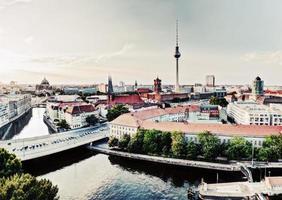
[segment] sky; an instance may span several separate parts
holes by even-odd
[[[249,84],[258,75],[264,80],[266,85],[282,85],[282,0],[236,0],[232,1],[220,0],[214,1],[204,0],[62,0],[0,0],[0,68],[1,82],[17,81],[19,83],[40,83],[45,76],[51,84],[70,83],[96,83],[107,82],[107,76],[111,75],[115,84],[121,81],[133,85],[136,79],[139,84],[152,84],[154,78],[158,77],[166,84],[175,84],[175,60],[173,56],[175,47],[175,21],[179,19],[179,41],[181,56],[179,63],[180,77],[180,84],[204,83],[206,75],[211,74],[215,75],[217,84]]]

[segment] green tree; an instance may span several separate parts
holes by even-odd
[[[145,130],[141,129],[139,129],[135,135],[131,138],[129,143],[128,146],[128,151],[134,153],[143,153],[143,143]]]
[[[11,200],[9,199],[16,200],[51,200],[58,199],[57,194],[58,190],[57,186],[52,186],[52,183],[48,180],[44,179],[38,180],[34,177],[28,174],[22,174],[22,165],[19,159],[13,154],[8,153],[4,148],[0,148],[0,199],[3,200]]]
[[[184,158],[186,155],[186,141],[183,133],[179,132],[173,132],[172,135],[172,148],[171,146],[173,156],[179,158]]]
[[[10,154],[9,152],[2,148],[0,148],[0,178],[3,177],[7,177],[19,172],[21,172],[22,168],[22,165],[20,160],[16,158],[17,157],[13,154]]]
[[[192,141],[188,141],[186,145],[186,158],[189,159],[196,159],[198,154],[198,148],[196,143]]]
[[[143,146],[143,150],[145,153],[152,154],[158,154],[160,153],[158,141],[160,140],[160,135],[159,131],[153,130],[146,130],[144,135]]]
[[[243,158],[250,158],[252,153],[252,144],[246,140],[242,137],[235,137],[230,140],[226,153],[227,152],[228,159],[232,159],[239,160]]]
[[[28,174],[17,174],[5,179],[1,179],[0,182],[0,199],[3,200],[11,200],[9,199],[16,200],[18,199],[23,200],[54,200],[59,198],[57,196],[58,190],[57,186],[53,186],[51,182],[48,180],[44,179],[38,180],[34,177]]]
[[[86,118],[86,122],[90,125],[96,125],[94,124],[98,123],[99,120],[98,119],[95,115],[91,115],[87,117]]]
[[[201,150],[201,152],[205,160],[213,160],[218,156],[220,148],[220,140],[215,136],[210,133],[210,132],[207,131],[199,134],[198,135],[198,139],[200,144]]]
[[[266,147],[273,148],[273,149],[276,153],[278,158],[282,158],[282,136],[281,134],[279,135],[273,135],[266,137],[264,143],[263,142],[263,147]]]
[[[262,147],[258,149],[258,151],[257,156],[256,156],[258,160],[263,161],[276,161],[279,157],[277,153],[277,150],[275,148],[271,147]]]
[[[219,99],[219,98],[212,96],[209,101],[210,104],[215,105],[219,105],[223,107],[226,107],[228,104],[227,100],[224,98]]]
[[[164,155],[166,155],[170,154],[171,150],[172,140],[171,133],[169,132],[162,132],[161,131],[160,136],[158,144],[159,144],[158,151],[159,152]]]
[[[118,142],[119,142],[117,138],[116,137],[112,137],[112,135],[109,139],[108,143],[109,147],[114,147],[118,146]]]
[[[123,150],[127,150],[128,144],[130,140],[130,136],[128,134],[124,134],[121,138],[118,143],[118,147]]]
[[[62,120],[56,125],[59,127],[63,129],[69,130],[70,128],[69,124],[65,121],[67,120],[62,119],[64,120]]]
[[[116,105],[112,108],[108,110],[108,112],[106,116],[109,122],[110,121],[111,121],[115,119],[122,114],[127,113],[129,112],[128,108],[123,105],[119,104],[117,105]]]

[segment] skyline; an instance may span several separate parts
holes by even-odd
[[[213,3],[204,0],[176,1],[154,1],[142,2],[129,0],[118,2],[112,0],[100,1],[81,0],[83,1],[67,0],[58,1],[52,0],[0,0],[0,72],[2,76],[1,82],[16,81],[20,83],[39,83],[45,76],[52,84],[89,83],[106,83],[109,73],[113,78],[114,82],[122,81],[133,84],[136,79],[138,83],[151,84],[156,76],[161,78],[164,84],[175,84],[175,58],[173,57],[175,45],[175,19],[179,19],[179,44],[182,56],[179,63],[180,85],[191,84],[198,82],[204,83],[205,76],[209,74],[215,74],[217,84],[249,84],[257,76],[261,76],[266,85],[281,85],[280,79],[282,60],[282,29],[280,25],[282,2],[276,1],[269,2],[261,0],[226,2],[221,0]]]

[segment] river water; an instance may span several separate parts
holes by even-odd
[[[49,158],[42,160],[37,160],[24,164],[24,170],[40,178],[46,178],[51,180],[54,184],[58,186],[60,199],[70,200],[71,199],[102,199],[118,200],[135,199],[139,200],[162,199],[187,199],[187,188],[190,186],[196,186],[201,182],[202,178],[207,182],[216,182],[217,176],[217,172],[192,168],[176,167],[165,165],[125,159],[101,154],[97,154],[83,147],[81,148],[58,154]],[[45,109],[35,108],[28,123],[14,138],[32,137],[32,136],[49,134],[48,129],[44,123],[42,117]],[[241,180],[240,174],[218,172],[219,182]]]

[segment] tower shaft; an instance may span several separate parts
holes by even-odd
[[[179,59],[181,55],[179,50],[178,41],[179,37],[178,36],[178,19],[176,22],[176,44],[174,57],[176,58],[176,77],[175,92],[179,92],[180,91],[179,80]]]
[[[177,57],[176,59],[176,79],[175,92],[179,92],[179,66],[178,61],[179,61]]]

